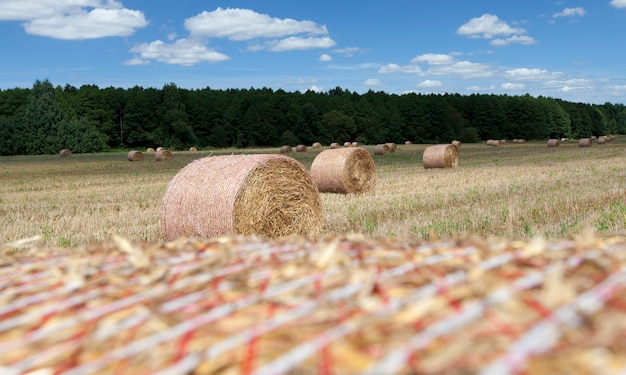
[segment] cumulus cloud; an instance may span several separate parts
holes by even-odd
[[[443,65],[450,64],[454,62],[454,57],[450,55],[442,54],[436,54],[430,53],[428,54],[424,54],[417,56],[410,61],[416,63],[427,63],[431,65]]]
[[[425,80],[417,84],[418,87],[423,88],[431,88],[440,87],[443,85],[441,81],[437,80]]]
[[[230,58],[223,54],[208,48],[203,44],[185,39],[180,39],[173,43],[165,43],[159,40],[149,43],[140,44],[132,48],[130,51],[139,55],[125,64],[135,65],[149,61],[154,60],[168,64],[174,64],[186,66],[190,66],[202,62],[214,63],[227,60]]]
[[[534,39],[526,35],[526,29],[513,27],[501,20],[496,15],[488,14],[483,14],[481,17],[473,18],[469,21],[457,29],[457,34],[473,38],[496,39],[490,43],[495,46],[506,46],[514,43],[525,44],[530,44],[534,43]]]
[[[494,76],[496,73],[495,69],[489,64],[478,63],[467,61],[459,61],[445,65],[434,65],[428,69],[427,73],[433,75],[454,75],[464,79],[475,78],[485,78]]]
[[[515,69],[507,70],[503,73],[506,78],[515,80],[538,81],[545,81],[550,80],[557,79],[564,74],[560,72],[551,72],[547,70],[543,69],[535,68],[517,68]]]
[[[322,54],[318,59],[318,61],[327,62],[332,61],[332,57],[330,55],[326,54]]]
[[[552,18],[567,17],[584,16],[586,13],[585,9],[581,7],[578,7],[574,8],[566,8],[562,11],[554,14]]]
[[[406,73],[410,74],[417,73],[421,73],[422,69],[416,65],[409,65],[401,66],[397,64],[388,64],[379,68],[378,73],[382,74],[395,73]]]
[[[612,0],[609,4],[616,8],[626,8],[626,0]]]
[[[350,57],[354,56],[357,53],[361,53],[365,52],[361,49],[357,47],[347,47],[345,48],[335,49],[334,48],[332,52],[343,55],[343,56]]]
[[[135,31],[148,25],[147,21],[141,11],[124,8],[120,2],[113,0],[31,0],[27,1],[0,1],[0,20],[24,21],[22,25],[27,33],[35,35],[50,37],[55,39],[76,40],[93,39],[112,36],[123,37],[132,35]]]
[[[382,83],[379,79],[371,78],[363,82],[363,85],[369,87],[376,87],[381,85]]]
[[[523,90],[525,87],[525,85],[520,83],[515,83],[507,82],[502,84],[501,83],[501,88],[505,90]]]

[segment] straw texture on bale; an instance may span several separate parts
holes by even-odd
[[[344,147],[350,147],[351,146],[351,142],[344,142]]]
[[[374,154],[377,155],[382,155],[386,154],[390,152],[390,146],[389,148],[388,144],[377,144],[374,149]]]
[[[322,146],[320,142],[316,142],[312,144],[312,147],[315,148],[321,148]]]
[[[454,146],[450,144],[442,144],[438,145],[430,146],[424,150],[423,157],[423,165],[425,169],[434,168],[456,168],[458,165],[458,149]]]
[[[340,146],[340,144],[336,142],[334,142],[330,144],[330,148],[333,149],[339,148]]]
[[[549,139],[547,143],[547,147],[559,147],[560,145],[560,140],[558,139]]]
[[[168,150],[160,150],[162,151],[157,151],[155,155],[155,160],[158,161],[168,161],[172,159],[173,157],[172,153]]]
[[[296,146],[296,152],[306,152],[307,150],[307,146],[305,145],[301,144]]]
[[[164,239],[172,239],[182,236],[197,236],[207,238],[226,235],[259,235],[271,238],[293,235],[316,237],[321,233],[323,219],[320,195],[309,173],[301,163],[287,156],[275,154],[256,154],[252,155],[230,155],[207,157],[193,161],[180,171],[169,183],[162,201],[161,218],[162,231]]]
[[[158,151],[162,151],[165,150],[165,147],[159,147],[155,150],[158,152]]]
[[[189,151],[192,152],[197,152],[197,148],[195,147],[190,147]]]
[[[128,152],[127,157],[128,161],[142,161],[144,158],[144,156],[142,152],[137,150],[132,150]]]
[[[292,151],[292,147],[287,145],[283,145],[280,150],[281,155],[282,154],[291,153]]]
[[[71,156],[72,153],[71,150],[67,149],[62,149],[60,152],[60,156],[62,157],[66,157]]]
[[[146,152],[149,153],[154,153],[155,151],[155,149],[151,147],[149,148],[147,148]]]
[[[605,144],[607,141],[607,137],[605,136],[599,136],[597,139],[597,143],[600,144]]]
[[[492,145],[494,141],[493,139],[490,139],[486,141],[486,144],[490,146]]]
[[[351,145],[351,147],[359,147],[359,143],[357,142],[352,142]]]
[[[391,153],[395,153],[397,150],[397,144],[392,142],[389,142],[385,144],[388,146],[389,146],[389,152]]]
[[[492,140],[491,145],[491,146],[498,147],[500,146],[501,142],[500,140]]]
[[[462,148],[461,147],[461,142],[457,140],[454,140],[450,143],[458,149]]]
[[[352,193],[358,194],[368,192],[374,189],[376,184],[376,170],[374,162],[370,154],[363,148],[358,147],[356,148],[346,148],[326,150],[317,155],[311,166],[311,175],[320,192],[345,194]]]
[[[593,142],[591,138],[580,138],[579,141],[578,146],[581,147],[591,147]]]

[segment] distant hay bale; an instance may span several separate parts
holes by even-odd
[[[457,150],[461,148],[461,142],[457,140],[454,140],[450,143],[457,148]]]
[[[351,147],[359,147],[359,143],[357,142],[352,142],[351,145]]]
[[[580,140],[579,138],[578,146],[581,147],[591,147],[593,143],[592,138],[581,138]]]
[[[599,136],[597,139],[597,143],[600,144],[605,144],[607,141],[607,137],[605,136]]]
[[[249,155],[230,155],[207,157],[193,161],[181,170],[169,183],[162,201],[161,220],[163,237],[168,240],[183,236],[198,236],[207,238],[226,235],[259,235],[273,238],[294,235],[316,237],[322,232],[323,218],[320,195],[309,173],[301,163],[288,156],[275,154],[251,154]]]
[[[494,147],[499,147],[501,143],[501,141],[499,140],[492,140],[491,144],[490,145]]]
[[[561,142],[568,142],[569,140],[570,139],[566,137],[562,137],[561,140]]]
[[[344,147],[351,147],[351,144],[353,143],[349,142],[344,142]]]
[[[397,150],[397,144],[392,142],[387,142],[386,145],[389,146],[389,152],[391,153],[395,153]]]
[[[340,146],[340,144],[336,142],[334,142],[330,144],[330,148],[333,149],[339,148]]]
[[[423,165],[425,169],[434,168],[456,168],[458,165],[458,155],[459,157],[458,149],[454,146],[450,144],[439,144],[441,145],[428,146],[423,153]]]
[[[377,144],[374,149],[374,154],[377,155],[382,155],[386,154],[390,152],[390,146],[389,148],[388,144]]]
[[[127,157],[128,161],[140,161],[144,160],[144,154],[140,151],[136,150],[132,150],[128,152]]]
[[[337,193],[343,194],[354,193],[358,194],[368,192],[374,189],[376,184],[376,168],[372,157],[364,148],[357,147],[355,148],[341,148],[322,151],[314,160],[310,168],[312,178],[320,192]]]
[[[280,150],[281,155],[282,154],[291,153],[292,151],[292,147],[288,145],[283,145]]]
[[[518,139],[514,139],[513,138],[512,143],[518,143],[519,140]]]
[[[486,145],[490,146],[492,145],[494,141],[493,139],[489,139],[488,141],[487,139]]]
[[[315,148],[321,148],[322,146],[320,142],[316,142],[312,144],[312,147]]]
[[[525,139],[518,139],[518,143],[525,143]]]
[[[155,150],[158,152],[158,151],[162,151],[166,149],[163,147],[159,147]]]
[[[72,155],[72,154],[71,150],[67,149],[62,149],[59,154],[60,154],[61,157],[68,157]]]
[[[507,140],[505,139],[502,139],[498,142],[502,145],[507,143]]]
[[[411,145],[412,143],[412,142],[407,140],[406,142],[405,140],[405,145]]]
[[[151,147],[147,148],[146,152],[149,153],[154,153],[155,151],[155,149]]]
[[[560,145],[560,140],[558,139],[549,139],[547,143],[547,147],[559,147]]]
[[[306,152],[307,150],[307,146],[302,144],[300,144],[296,146],[296,152]]]
[[[195,147],[190,147],[189,151],[192,152],[197,152],[197,148]]]
[[[158,161],[168,161],[172,159],[173,157],[172,152],[171,152],[168,150],[160,150],[162,151],[157,151],[155,155],[155,160]]]

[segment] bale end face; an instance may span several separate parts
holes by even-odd
[[[171,152],[168,150],[160,150],[162,151],[157,151],[155,155],[155,160],[158,161],[167,161],[172,160],[173,156],[172,152]]]
[[[127,157],[128,161],[140,161],[144,160],[144,154],[140,151],[136,150],[132,150],[128,152]]]

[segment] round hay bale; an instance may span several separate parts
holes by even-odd
[[[593,138],[581,138],[580,140],[579,138],[578,146],[581,147],[591,147],[593,142],[592,139]]]
[[[390,152],[390,147],[387,145],[389,144],[379,144],[375,146],[374,150],[374,154],[377,155],[382,155],[386,154]]]
[[[321,148],[322,146],[320,142],[316,142],[312,144],[312,147],[315,148]]]
[[[454,140],[450,143],[458,149],[456,150],[460,149],[461,145],[461,142],[457,140]]]
[[[425,169],[432,168],[456,168],[458,165],[458,149],[454,146],[450,144],[439,144],[441,145],[428,146],[423,153],[423,165]]]
[[[340,147],[339,143],[335,142],[334,142],[330,144],[330,148],[333,149],[339,148]]]
[[[155,155],[155,160],[158,161],[168,161],[172,159],[173,157],[172,153],[170,151],[166,150],[160,150],[162,151],[157,151]]]
[[[359,147],[359,143],[357,142],[352,142],[351,145],[351,147]]]
[[[127,157],[128,161],[140,161],[144,160],[144,156],[142,152],[137,150],[132,150],[128,152]]]
[[[498,142],[501,144],[502,144],[502,145],[507,143],[507,140],[506,139],[502,139]]]
[[[518,143],[525,143],[525,139],[518,139]]]
[[[281,155],[282,154],[291,153],[292,151],[292,147],[287,145],[283,145],[280,150]]]
[[[558,139],[549,139],[547,143],[547,147],[559,147],[560,145],[560,140]]]
[[[147,148],[146,152],[149,153],[154,153],[155,151],[155,149],[151,147]]]
[[[501,141],[499,140],[492,140],[491,145],[491,146],[495,147],[499,147],[501,143]]]
[[[67,149],[62,149],[59,154],[60,154],[61,157],[68,157],[72,155],[72,154],[71,150]]]
[[[518,139],[514,139],[513,138],[512,143],[518,143],[519,140]]]
[[[213,237],[227,235],[259,235],[273,238],[292,235],[315,237],[320,235],[323,224],[323,216],[320,195],[309,173],[301,163],[288,156],[275,154],[253,154],[249,155],[230,155],[207,157],[195,160],[179,171],[168,185],[162,201],[161,216],[162,234],[167,241],[182,236]]]
[[[385,144],[388,146],[389,146],[389,152],[391,153],[395,153],[397,150],[397,144],[392,142],[389,142]]]
[[[306,152],[307,150],[307,146],[305,145],[301,144],[296,146],[296,152]]]
[[[368,192],[374,189],[376,182],[376,168],[372,157],[365,149],[359,147],[350,149],[342,148],[322,151],[313,161],[311,167],[311,175],[320,192],[337,193],[343,194],[354,193],[358,194]]]
[[[486,144],[490,146],[492,145],[494,141],[493,139],[488,139],[490,140],[487,140]]]
[[[600,144],[605,144],[607,141],[607,137],[605,136],[599,136],[597,139],[597,143]]]
[[[405,145],[411,145],[412,143],[412,142],[407,140],[406,142],[405,140]]]
[[[158,152],[158,151],[162,151],[166,149],[163,147],[159,147],[155,150]]]
[[[197,148],[192,146],[193,147],[190,147],[189,151],[192,152],[197,152]]]
[[[344,142],[344,147],[351,147],[351,142]]]

